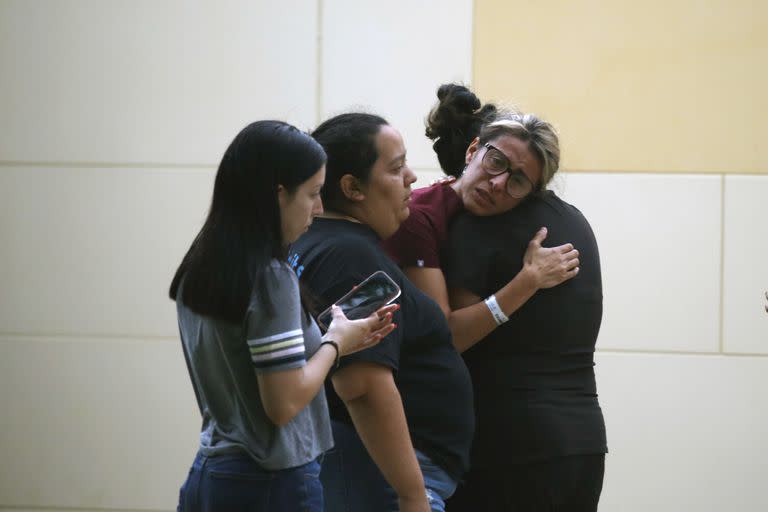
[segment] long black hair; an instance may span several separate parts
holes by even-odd
[[[257,293],[262,303],[270,307],[266,280],[272,259],[285,259],[287,246],[282,234],[280,209],[278,199],[278,185],[282,185],[288,193],[294,193],[297,187],[315,174],[326,161],[326,155],[321,146],[307,134],[282,121],[259,121],[246,126],[235,138],[226,150],[217,172],[211,205],[206,221],[179,266],[171,284],[169,294],[171,299],[177,300],[180,283],[184,281],[181,299],[184,304],[196,313],[234,323],[242,322],[248,307],[252,293]]]

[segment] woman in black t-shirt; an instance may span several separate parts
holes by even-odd
[[[438,90],[439,104],[428,116],[427,136],[436,140],[433,147],[446,174],[460,176],[463,204],[468,213],[460,213],[453,220],[440,255],[440,269],[411,267],[401,259],[407,275],[438,302],[450,301],[449,317],[457,346],[467,351],[463,353],[473,379],[478,427],[473,447],[472,468],[447,507],[450,512],[511,510],[531,512],[559,510],[596,511],[602,484],[606,448],[605,427],[596,392],[592,358],[602,313],[600,266],[594,235],[582,214],[545,188],[558,169],[560,153],[558,139],[550,125],[535,116],[502,111],[490,104],[485,105],[466,87],[449,83]],[[578,247],[578,268],[571,267],[567,282],[545,289],[526,288],[528,295],[513,292],[532,251],[528,242],[542,226],[548,227],[547,244]]]
[[[343,114],[322,123],[313,134],[328,155],[326,184],[322,192],[326,211],[293,247],[289,259],[304,285],[319,298],[318,311],[335,300],[376,270],[384,270],[401,286],[400,309],[393,320],[399,327],[377,346],[345,359],[333,376],[328,392],[335,446],[325,457],[322,473],[326,510],[377,511],[441,511],[467,467],[474,426],[471,382],[465,364],[453,346],[448,324],[438,305],[417,289],[380,248],[379,241],[392,235],[409,215],[408,204],[415,176],[406,163],[406,154],[401,135],[380,117],[368,114]]]

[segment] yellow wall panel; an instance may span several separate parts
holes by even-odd
[[[474,42],[474,87],[482,99],[510,103],[539,114],[553,122],[560,130],[564,152],[563,169],[584,170],[667,172],[768,173],[768,152],[762,145],[768,134],[768,2],[757,0],[655,0],[637,1],[561,0],[476,0]]]

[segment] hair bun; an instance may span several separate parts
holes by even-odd
[[[438,90],[437,96],[441,103],[453,104],[457,110],[462,110],[467,113],[471,113],[480,108],[481,102],[479,98],[466,87],[458,84],[451,83],[441,85]]]
[[[434,141],[433,149],[437,154],[442,169],[449,175],[459,176],[464,167],[464,158],[466,150],[473,139],[478,135],[483,124],[489,120],[497,111],[496,105],[488,104],[483,106],[479,98],[467,87],[456,83],[448,83],[440,86],[437,91],[438,103],[430,112],[426,120],[426,136]]]

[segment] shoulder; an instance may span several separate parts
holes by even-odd
[[[277,304],[282,305],[299,301],[299,286],[297,277],[294,271],[286,263],[273,258],[266,270],[265,275],[265,280],[268,292],[268,298],[273,305]],[[251,308],[264,306],[262,301],[266,298],[254,287],[251,293],[250,306]]]
[[[327,253],[333,256],[336,261],[344,261],[353,264],[362,260],[376,259],[380,257],[380,250],[376,244],[371,240],[363,236],[358,235],[354,233],[347,233],[333,238],[333,243],[326,248]]]
[[[290,267],[287,262],[276,259],[271,259],[267,274],[271,284],[280,286],[293,287],[298,285],[298,280],[296,274]]]

